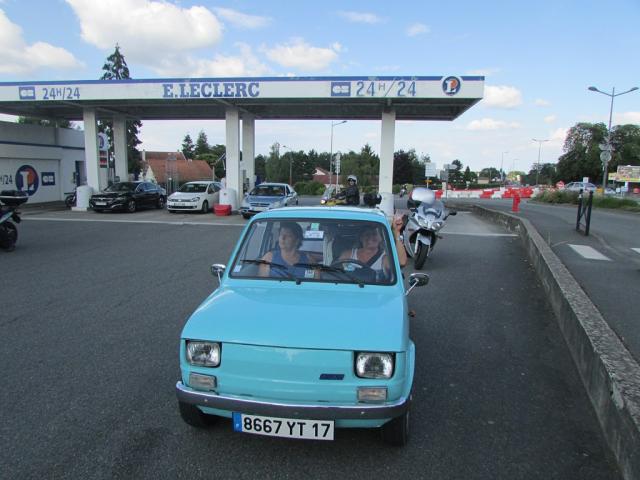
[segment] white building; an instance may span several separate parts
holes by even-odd
[[[63,200],[66,192],[73,191],[75,185],[86,184],[84,133],[78,130],[5,122],[0,122],[0,190],[16,190],[25,191],[30,195],[29,204]]]

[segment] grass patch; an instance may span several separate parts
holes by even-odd
[[[633,212],[640,212],[640,205],[635,200],[613,197],[603,197],[598,195],[594,195],[593,200],[593,207],[597,208],[620,209]],[[535,196],[533,200],[541,203],[562,204],[578,204],[578,193],[561,190],[546,190]]]

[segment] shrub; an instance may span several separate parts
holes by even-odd
[[[546,190],[538,194],[534,198],[534,200],[546,203],[550,203],[555,204],[561,203],[578,204],[578,193],[569,191],[561,190],[553,190]]]
[[[300,195],[321,195],[325,192],[325,187],[322,183],[315,181],[308,182],[297,182],[294,187],[295,191]]]

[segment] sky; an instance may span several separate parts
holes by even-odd
[[[484,99],[452,122],[397,121],[395,150],[415,150],[418,155],[427,155],[440,167],[457,159],[475,172],[487,167],[528,171],[537,161],[554,163],[562,153],[566,131],[578,122],[608,122],[612,97],[587,90],[592,85],[605,92],[621,92],[640,85],[640,0],[539,0],[535,2],[458,0],[453,2],[417,1],[294,1],[58,0],[0,0],[0,81],[98,80],[106,57],[119,45],[134,79],[254,76],[409,76],[485,75]],[[267,154],[274,141],[297,150],[330,151],[331,121],[256,121],[256,126],[256,154]],[[142,142],[139,148],[154,151],[178,151],[187,133],[195,140],[200,131],[205,131],[210,144],[224,143],[224,121],[144,121],[139,137]],[[350,121],[333,129],[334,151],[360,150],[367,143],[379,154],[381,127],[380,121]],[[613,125],[632,123],[640,125],[640,90],[614,98]],[[0,114],[0,120],[15,119]]]

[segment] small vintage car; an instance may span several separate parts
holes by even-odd
[[[352,207],[298,207],[278,209],[256,215],[246,226],[227,266],[216,263],[210,268],[221,284],[193,313],[184,326],[180,342],[181,380],[175,384],[180,414],[185,422],[196,427],[207,427],[218,417],[231,418],[234,431],[299,439],[333,440],[336,428],[380,428],[384,441],[396,445],[406,445],[409,432],[409,416],[415,360],[415,347],[409,336],[409,320],[405,286],[389,222],[380,210]],[[409,289],[426,284],[429,276],[416,272],[409,277]]]

